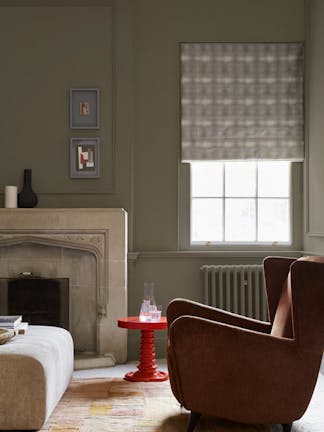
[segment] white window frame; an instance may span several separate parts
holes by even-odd
[[[179,163],[179,193],[178,244],[180,250],[190,250],[195,251],[200,250],[204,251],[231,250],[253,250],[277,252],[278,251],[296,251],[300,250],[302,242],[302,228],[303,224],[302,209],[302,185],[303,163],[292,163],[290,173],[290,183],[291,187],[290,192],[290,213],[291,221],[290,226],[291,228],[290,243],[275,243],[263,242],[265,243],[257,242],[212,242],[190,243],[190,207],[191,203],[190,182],[190,163]]]

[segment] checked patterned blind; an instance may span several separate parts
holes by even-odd
[[[273,159],[300,161],[304,160],[303,68],[303,43],[181,43],[181,151],[182,161],[202,160]]]

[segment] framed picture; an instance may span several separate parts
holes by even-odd
[[[95,88],[70,88],[70,128],[75,129],[99,129],[99,90]]]
[[[93,138],[74,138],[74,137],[70,139],[70,178],[96,178],[100,177],[100,138],[97,137]]]

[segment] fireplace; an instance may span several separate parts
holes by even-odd
[[[127,355],[127,333],[117,327],[117,319],[127,315],[127,238],[126,234],[127,216],[123,209],[0,209],[0,280],[20,285],[18,274],[35,274],[35,279],[51,281],[66,279],[68,286],[67,312],[63,326],[69,329],[73,337],[76,353],[76,368],[107,366],[126,361]],[[19,290],[19,297],[23,296],[24,288],[15,286],[14,290]],[[53,292],[57,291],[55,284],[51,285]],[[22,284],[28,283],[28,277]]]
[[[70,331],[69,318],[69,280],[66,278],[50,278],[35,277],[30,274],[28,276],[24,275],[16,278],[4,278],[0,279],[0,314],[5,315],[22,315],[23,321],[27,322],[31,325],[49,325],[62,327]]]

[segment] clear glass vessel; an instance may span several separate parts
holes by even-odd
[[[151,321],[151,312],[156,310],[156,304],[154,296],[154,283],[150,282],[145,282],[144,285],[144,289],[143,300],[141,306],[139,317],[140,321]]]

